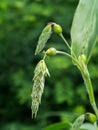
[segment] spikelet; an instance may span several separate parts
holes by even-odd
[[[37,65],[35,69],[34,74],[33,82],[34,82],[31,96],[32,98],[32,107],[31,105],[32,113],[32,118],[34,114],[35,116],[36,117],[39,106],[39,105],[41,102],[41,98],[43,93],[45,80],[45,76],[50,76],[49,72],[46,65],[44,60],[41,60]]]
[[[79,129],[83,123],[85,119],[85,114],[83,114],[79,116],[75,121],[72,126],[70,130],[79,130]]]
[[[52,24],[51,23],[47,25],[43,30],[39,38],[38,43],[36,48],[35,55],[40,53],[43,49],[45,46],[45,45],[50,37],[52,33]]]

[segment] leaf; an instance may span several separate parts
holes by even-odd
[[[88,123],[84,123],[80,128],[82,128],[79,130],[96,130],[96,129],[93,124]]]
[[[70,128],[71,124],[70,126],[70,123],[64,122],[58,122],[60,123],[56,123],[49,126],[44,129],[45,130],[61,130],[66,129],[66,130]]]
[[[53,25],[49,24],[43,29],[43,30],[39,38],[37,47],[36,48],[35,55],[40,53],[44,47],[46,43],[50,37],[52,32],[52,27],[51,26]]]
[[[95,45],[97,37],[98,37],[98,9],[97,4],[98,6],[98,1],[96,0],[80,0],[80,1],[76,10],[73,21],[71,31],[72,46],[71,47],[74,53],[77,57],[82,53],[84,53],[86,56],[88,61],[89,59],[94,45]],[[72,51],[71,53],[73,54]]]

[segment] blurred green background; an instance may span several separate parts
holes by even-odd
[[[39,36],[42,30],[46,25],[47,23],[51,21],[55,22],[59,24],[63,27],[63,34],[70,43],[70,31],[73,17],[76,7],[78,3],[78,0],[0,0],[0,130],[41,130],[45,127],[53,123],[57,122],[72,121],[79,114],[86,112],[86,111],[93,112],[91,107],[89,103],[88,97],[80,74],[76,67],[72,64],[71,60],[63,56],[47,57],[47,65],[50,71],[51,77],[46,79],[45,88],[44,93],[42,97],[42,102],[39,108],[38,114],[36,119],[31,119],[31,93],[33,84],[32,81],[34,69],[39,60],[42,58],[42,55],[38,56],[35,56],[34,53]],[[90,63],[89,64],[89,69],[94,87],[95,94],[96,98],[96,102],[98,99],[98,86],[97,88],[98,80],[98,52],[97,54],[98,48],[97,44],[95,48],[94,48]],[[66,50],[68,53],[68,49],[60,38],[53,34],[51,39],[49,40],[45,49],[49,48],[51,46],[61,50]]]

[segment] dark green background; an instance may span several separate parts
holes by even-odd
[[[36,119],[31,119],[31,93],[33,84],[32,81],[34,69],[39,60],[42,58],[42,55],[35,56],[34,53],[37,43],[38,38],[42,30],[46,25],[47,23],[52,21],[57,23],[61,25],[63,29],[63,33],[66,38],[70,44],[70,31],[73,17],[76,7],[78,3],[78,0],[0,0],[0,130],[40,130],[49,125],[56,122],[71,121],[79,114],[89,111],[89,112],[93,112],[91,107],[89,101],[83,81],[79,72],[76,67],[72,64],[71,60],[64,56],[56,56],[52,58],[48,57],[46,62],[50,72],[51,77],[46,79],[44,93],[42,97],[42,102],[39,109],[38,114]],[[97,71],[98,65],[98,46],[97,44],[93,51],[93,53],[89,65],[89,69],[94,88],[96,98],[96,102],[98,99],[98,88],[97,83],[98,85],[98,69]],[[53,34],[50,40],[49,40],[45,49],[52,46],[57,49],[64,50],[68,52],[68,48],[64,43],[58,36]]]

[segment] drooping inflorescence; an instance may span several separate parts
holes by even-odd
[[[35,69],[34,74],[33,82],[34,82],[31,96],[32,98],[32,107],[31,105],[32,113],[32,118],[35,113],[35,118],[39,107],[39,105],[41,102],[41,98],[43,93],[45,80],[45,76],[50,76],[49,72],[46,65],[44,60],[41,60],[37,65]]]

